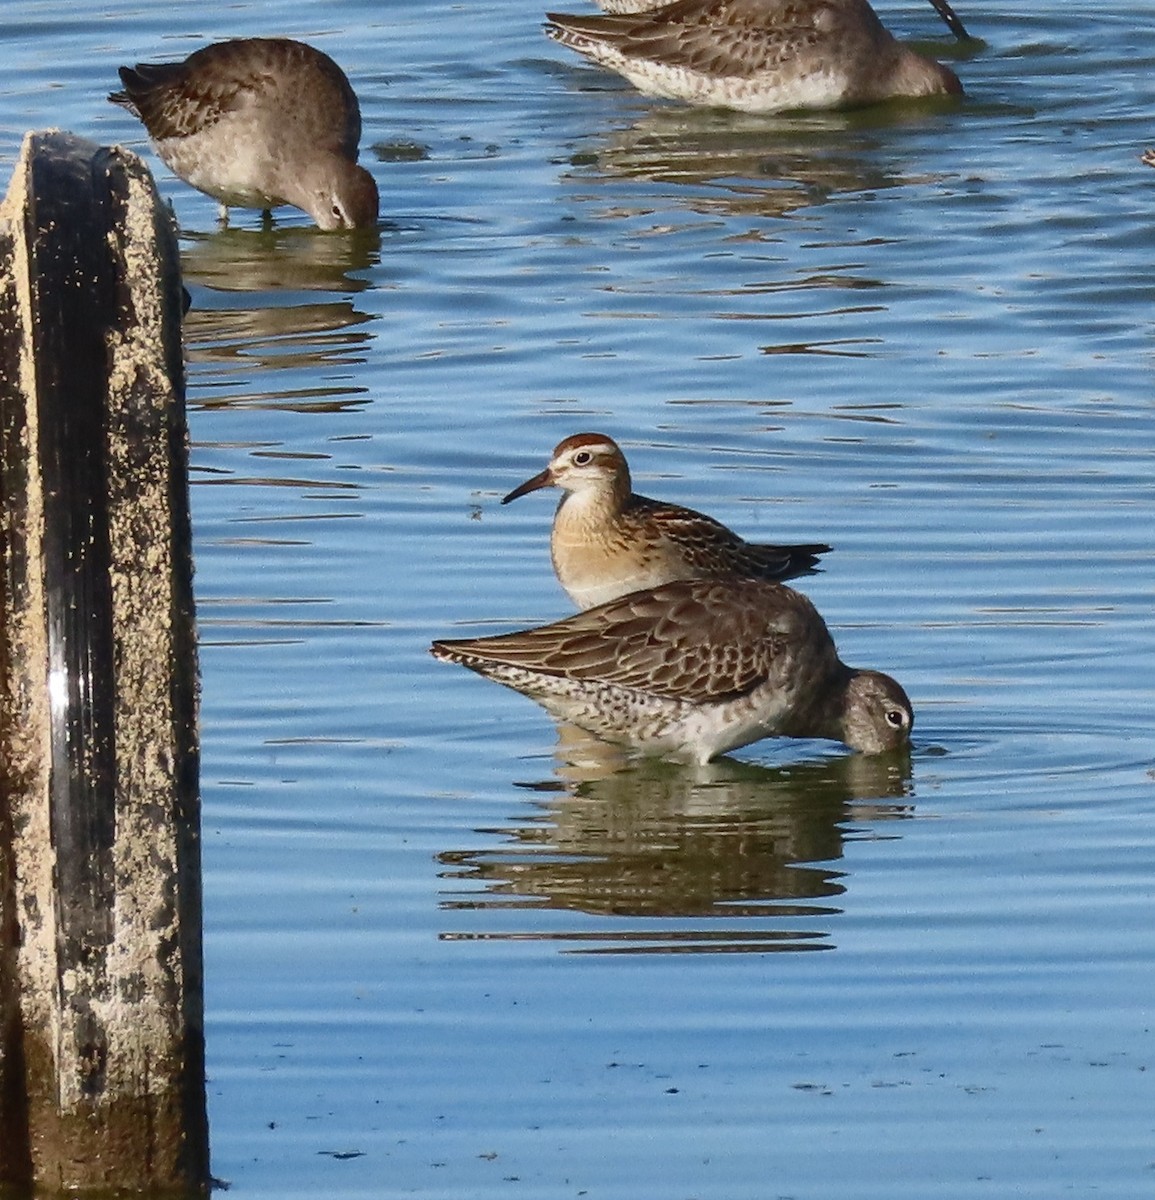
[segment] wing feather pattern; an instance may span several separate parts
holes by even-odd
[[[774,581],[811,571],[817,566],[819,556],[829,552],[831,547],[825,544],[780,545],[751,543],[742,538],[722,523],[704,513],[636,495],[631,496],[625,515],[635,514],[656,527],[662,537],[680,549],[686,562],[696,568],[703,577],[744,577]]]
[[[742,78],[770,71],[790,71],[803,53],[812,58],[828,43],[836,53],[847,38],[891,40],[869,5],[861,0],[716,0],[677,0],[661,8],[640,14],[591,16],[549,13],[550,35],[579,52],[593,41],[611,47],[628,57],[717,76]]]
[[[675,583],[647,592],[633,594],[549,625],[506,635],[434,642],[434,654],[482,670],[486,663],[518,667],[547,676],[602,683],[696,704],[715,702],[748,693],[783,668],[783,656],[791,656],[800,639],[822,652],[831,641],[822,619],[804,597],[788,588],[768,583],[709,583],[699,581]]]

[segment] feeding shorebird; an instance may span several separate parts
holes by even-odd
[[[951,69],[899,43],[882,24],[867,0],[676,0],[657,9],[614,15],[583,16],[547,13],[547,36],[621,75],[645,94],[706,106],[723,107],[751,113],[855,107],[894,99],[963,94],[962,84]],[[941,13],[944,0],[931,0]]]
[[[356,163],[362,123],[357,98],[343,70],[327,55],[305,43],[283,38],[244,38],[207,45],[179,63],[144,64],[118,68],[125,91],[111,93],[109,99],[133,112],[144,124],[158,155],[177,176],[220,202],[224,221],[230,206],[268,210],[286,203],[307,212],[322,230],[372,227],[378,218],[378,188],[371,174]]]
[[[653,11],[669,4],[672,0],[595,0],[599,8],[609,14],[632,14]],[[931,4],[957,39],[961,41],[969,40],[969,35],[964,25],[947,0],[930,0]]]
[[[561,586],[579,608],[587,609],[634,591],[652,588],[677,580],[746,578],[778,581],[810,573],[830,547],[824,544],[778,545],[748,543],[723,524],[695,510],[634,494],[628,464],[618,445],[606,435],[585,432],[567,438],[556,447],[546,468],[508,493],[501,501],[504,505],[532,491],[556,485],[564,492],[555,514],[550,543],[553,566]]]
[[[771,735],[835,739],[869,755],[907,746],[914,717],[908,697],[897,682],[881,672],[853,669],[842,663],[825,622],[808,599],[782,584],[747,580],[725,582],[694,580],[635,593],[546,626],[503,635],[434,642],[430,650],[436,658],[457,663],[533,698],[555,717],[609,741],[700,763]]]

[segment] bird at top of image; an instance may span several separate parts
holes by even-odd
[[[670,4],[673,0],[594,0],[599,8],[610,14],[633,14],[652,11]],[[957,39],[961,41],[969,40],[970,36],[964,25],[947,0],[930,0],[931,4]]]
[[[224,222],[230,206],[268,211],[283,204],[302,209],[324,230],[374,227],[378,217],[378,189],[372,175],[357,163],[362,121],[357,98],[344,72],[328,55],[302,42],[284,38],[243,38],[214,43],[197,50],[183,61],[118,68],[124,90],[110,94],[108,99],[135,114],[143,123],[158,155],[177,176],[220,202]]]
[[[593,61],[616,72],[646,95],[751,113],[858,107],[897,99],[963,95],[962,83],[950,68],[900,43],[883,25],[867,0],[676,0],[661,7],[641,11],[592,16],[547,13],[547,36]],[[938,12],[950,11],[944,0],[932,0]]]
[[[497,636],[433,641],[433,657],[461,665],[538,701],[555,719],[573,724],[604,740],[653,754],[700,763],[769,736],[834,739],[865,755],[904,750],[908,746],[914,713],[906,693],[894,679],[880,672],[850,668],[842,662],[825,622],[808,599],[783,584],[749,580],[690,580],[632,594],[545,626]]]
[[[553,486],[564,491],[553,520],[550,547],[554,569],[560,584],[578,608],[587,609],[630,593],[679,580],[744,578],[779,581],[814,572],[819,556],[831,550],[826,544],[780,545],[749,543],[716,520],[695,510],[634,494],[627,459],[612,438],[600,433],[580,433],[564,439],[554,450],[547,468],[508,493],[501,502],[506,504],[530,492]]]

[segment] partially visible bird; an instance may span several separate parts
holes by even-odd
[[[595,2],[603,12],[613,15],[631,15],[646,12],[652,12],[669,4],[672,0],[595,0]]]
[[[621,75],[645,94],[701,105],[761,113],[789,110],[857,107],[894,99],[963,94],[962,84],[951,69],[899,43],[882,24],[867,0],[679,0],[649,11],[589,17],[547,13],[546,33],[553,39]]]
[[[551,557],[559,582],[578,608],[587,609],[629,593],[687,579],[743,579],[782,580],[813,572],[819,556],[831,550],[826,544],[780,545],[749,543],[712,517],[688,508],[634,494],[627,460],[615,441],[602,433],[580,433],[567,438],[557,445],[546,468],[508,493],[501,501],[504,505],[534,490],[555,486],[563,490],[551,531]]]
[[[653,11],[668,4],[672,0],[595,0],[599,8],[609,14],[632,14]],[[947,0],[929,0],[932,5],[954,35],[961,41],[969,40],[969,35],[965,27]]]
[[[140,117],[159,156],[178,177],[221,202],[223,220],[230,206],[268,210],[286,203],[307,212],[323,230],[372,227],[378,219],[378,188],[371,174],[356,163],[362,123],[357,98],[345,74],[329,56],[304,43],[284,38],[244,38],[209,44],[178,63],[144,64],[118,69],[125,90],[111,93],[108,99]]]
[[[897,681],[880,672],[852,669],[841,662],[827,626],[808,599],[782,584],[746,580],[722,582],[694,580],[635,593],[546,626],[498,636],[434,641],[430,652],[438,659],[457,663],[533,698],[557,719],[578,726],[608,741],[699,763],[771,735],[836,739],[867,755],[902,749],[908,744],[914,716],[909,699]]]

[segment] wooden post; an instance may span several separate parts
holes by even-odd
[[[0,653],[0,1182],[69,1194],[148,1189],[152,1194],[203,1195],[209,1184],[204,1078],[196,656],[192,598],[179,265],[174,226],[142,161],[126,151],[53,132],[28,134],[0,219],[0,548],[3,554]]]

